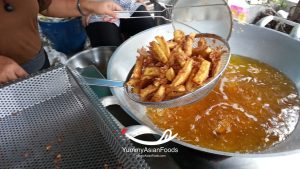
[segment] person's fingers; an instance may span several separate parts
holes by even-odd
[[[0,55],[0,83],[4,83],[10,81],[18,79],[19,77],[23,77],[28,75],[26,71],[19,65],[13,60],[7,57],[3,56]]]
[[[115,3],[109,3],[109,5],[108,3],[105,11],[105,14],[114,18],[117,18],[117,13],[114,11],[119,11],[123,10],[122,7]]]
[[[81,18],[82,24],[85,28],[88,24],[88,21],[90,17],[89,18],[90,15],[86,16],[82,16]]]
[[[23,68],[19,66],[20,67],[16,68],[15,73],[17,77],[24,77],[28,75],[28,74]]]
[[[109,17],[103,17],[103,21],[105,22],[109,22],[110,18],[109,20]]]
[[[13,69],[12,70],[6,71],[6,72],[1,74],[0,81],[0,83],[4,83],[18,79],[18,78],[15,73]]]
[[[112,17],[113,18],[117,18],[117,13],[115,13],[115,12],[111,10],[108,10],[104,13],[107,15]]]
[[[117,13],[114,11],[121,11],[124,9],[121,6],[116,3],[112,1],[85,1],[88,3],[84,3],[83,7],[84,5],[86,9],[86,10],[90,12],[91,13],[102,15],[107,15],[114,18],[117,18]]]
[[[107,22],[113,23],[117,21],[119,19],[112,18]]]
[[[7,76],[8,81],[12,81],[18,79],[17,75],[16,74],[12,72],[8,77]]]
[[[2,84],[8,82],[9,80],[7,76],[0,76],[0,84]]]
[[[113,22],[117,21],[117,19],[109,17],[103,17],[103,21],[106,22],[115,23]]]
[[[114,11],[122,11],[123,9],[120,5],[116,4],[111,5],[113,6],[112,9]]]
[[[86,18],[85,21],[85,26],[88,26],[89,25],[89,21],[91,17],[91,15],[86,16],[88,17],[84,17]]]

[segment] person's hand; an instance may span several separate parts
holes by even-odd
[[[82,18],[82,24],[84,27],[88,26],[91,15],[86,15],[88,16],[84,16],[80,17]]]
[[[10,81],[15,80],[21,77],[24,77],[28,75],[26,71],[19,65],[14,61],[11,59],[7,57],[3,56],[0,55],[0,84],[3,83]]]
[[[85,0],[87,1],[82,1],[82,3],[81,5],[84,13],[91,14],[107,15],[113,18],[117,18],[117,14],[113,11],[119,11],[123,10],[122,7],[112,1],[101,1]]]

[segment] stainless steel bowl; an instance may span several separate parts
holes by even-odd
[[[93,65],[105,76],[106,76],[107,68],[107,64],[111,56],[117,47],[113,46],[102,46],[100,47],[94,48],[86,50],[76,54],[69,59],[66,64],[68,67],[73,69],[80,68],[85,68],[91,65]]]

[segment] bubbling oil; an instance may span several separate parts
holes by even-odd
[[[244,153],[264,150],[273,145],[287,138],[290,133],[294,130],[298,120],[300,108],[300,99],[296,88],[294,84],[287,76],[270,66],[256,60],[240,56],[232,56],[230,63],[223,76],[212,92],[205,98],[193,104],[181,107],[164,109],[148,108],[147,113],[153,123],[163,130],[170,129],[179,135],[177,138],[194,145],[217,150],[231,152],[239,152]]]

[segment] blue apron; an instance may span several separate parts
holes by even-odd
[[[46,61],[46,56],[47,58],[45,51],[43,47],[42,47],[40,51],[38,53],[33,59],[22,65],[21,66],[26,72],[30,74],[33,73],[37,72],[38,71],[43,68],[44,65]]]

